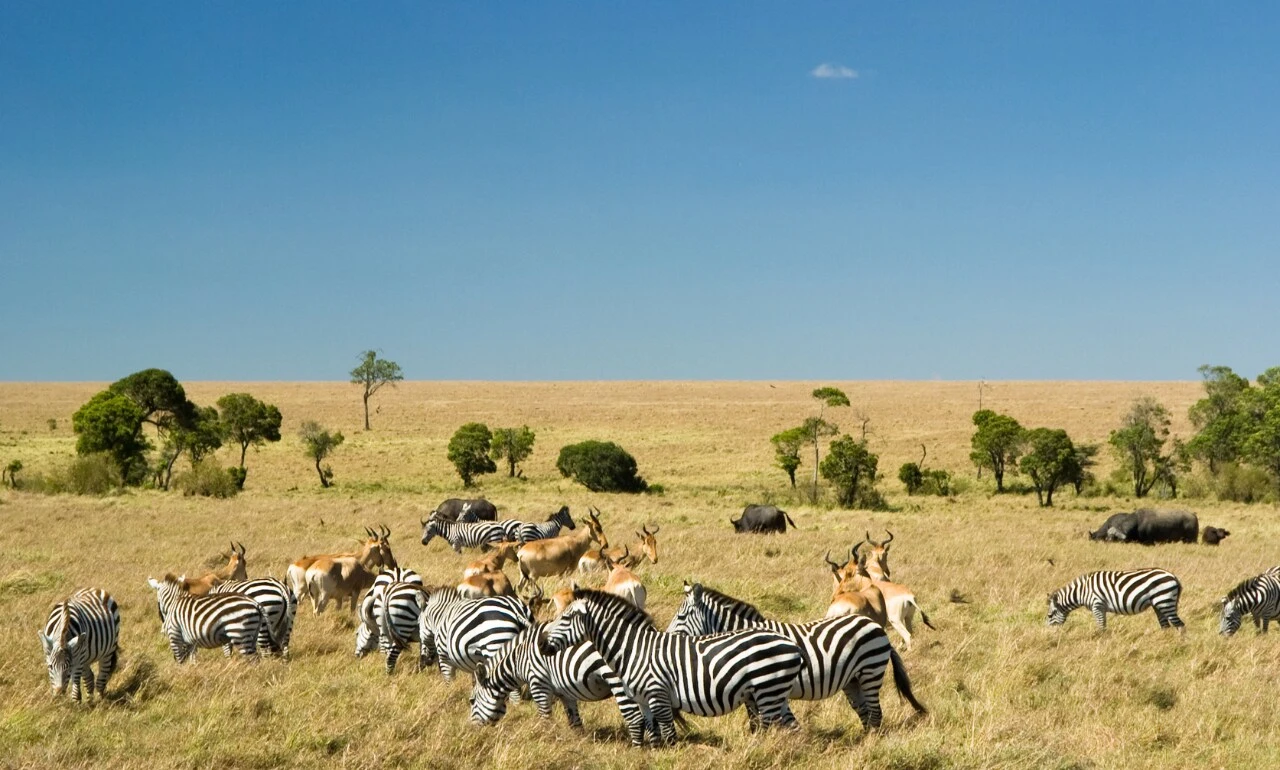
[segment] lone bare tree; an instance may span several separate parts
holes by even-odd
[[[350,372],[351,383],[363,386],[363,397],[365,430],[371,430],[369,418],[369,400],[383,385],[395,383],[404,379],[401,367],[393,361],[378,358],[377,350],[366,350],[361,355],[361,363]]]

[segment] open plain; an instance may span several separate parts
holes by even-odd
[[[1147,548],[1090,542],[1085,534],[1110,512],[1134,508],[1133,499],[1058,494],[1056,509],[1037,509],[1034,495],[996,495],[968,461],[977,382],[571,382],[529,383],[407,382],[376,395],[372,432],[363,431],[357,389],[345,383],[186,383],[188,395],[200,405],[240,390],[277,405],[285,415],[284,440],[249,453],[246,491],[229,501],[137,490],[101,499],[0,492],[0,767],[255,768],[300,766],[482,768],[803,766],[897,768],[1267,767],[1280,765],[1280,710],[1273,705],[1280,681],[1280,641],[1247,629],[1230,639],[1217,635],[1217,600],[1237,581],[1280,563],[1280,520],[1273,506],[1177,501],[1234,534],[1220,548],[1180,544]],[[432,582],[454,581],[467,560],[438,543],[419,545],[419,522],[440,500],[464,492],[444,453],[451,432],[472,419],[497,427],[530,425],[538,441],[521,479],[487,475],[476,490],[499,505],[502,517],[541,518],[563,503],[578,514],[595,505],[609,534],[621,543],[643,524],[659,526],[659,562],[638,569],[649,590],[649,610],[663,628],[682,595],[682,581],[694,579],[756,604],[770,617],[803,621],[823,616],[831,590],[824,552],[843,553],[865,532],[893,531],[894,579],[910,585],[937,629],[920,628],[904,660],[928,714],[917,719],[886,683],[884,728],[866,735],[843,699],[794,704],[801,733],[749,733],[742,712],[720,719],[689,718],[693,731],[675,749],[631,749],[613,703],[584,704],[585,734],[569,731],[559,710],[544,724],[525,702],[494,729],[468,723],[469,683],[445,684],[436,671],[414,672],[408,656],[389,680],[378,655],[354,660],[352,615],[299,608],[290,660],[228,661],[206,649],[192,665],[175,665],[161,635],[148,576],[201,572],[219,563],[231,539],[246,544],[250,576],[277,575],[299,554],[346,549],[366,526],[388,525],[396,558]],[[845,511],[799,503],[774,463],[769,437],[817,412],[809,391],[827,383],[843,388],[854,404],[827,416],[852,433],[865,417],[891,511]],[[1064,427],[1077,442],[1104,442],[1134,397],[1152,395],[1172,411],[1175,435],[1188,437],[1187,408],[1202,394],[1199,382],[995,382],[983,392],[984,405],[1018,418],[1024,426]],[[82,585],[108,589],[122,605],[122,663],[104,701],[81,707],[51,696],[36,634],[52,604]],[[1161,566],[1182,578],[1185,636],[1159,631],[1153,614],[1113,618],[1105,635],[1080,610],[1059,630],[1045,626],[1045,594],[1085,571]],[[71,414],[102,384],[0,384],[0,462],[21,459],[25,475],[46,472],[74,454]],[[588,438],[617,441],[635,455],[643,476],[666,489],[661,495],[596,495],[560,477],[553,465],[560,445]],[[336,487],[323,491],[294,434],[304,418],[342,430],[348,438],[331,459]],[[950,469],[963,483],[952,497],[908,497],[895,478],[899,464],[918,459],[923,442],[929,467]],[[799,528],[781,536],[735,536],[726,521],[748,502],[773,501],[790,511]],[[1104,478],[1114,460],[1104,447],[1097,475]],[[226,447],[218,455],[225,466],[236,461]]]

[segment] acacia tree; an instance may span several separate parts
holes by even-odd
[[[536,437],[534,432],[526,425],[518,429],[514,428],[502,428],[496,429],[492,432],[490,452],[495,461],[506,459],[509,467],[509,477],[517,477],[517,465],[531,455]]]
[[[184,453],[189,454],[193,466],[198,463],[206,456],[221,447],[223,431],[217,410],[213,407],[194,407],[194,416],[190,423],[173,423],[168,430],[165,443],[161,450],[160,460],[156,468],[156,485],[163,490],[169,489],[174,464]]]
[[[1019,454],[1023,445],[1025,431],[1015,418],[986,409],[982,409],[974,413],[972,420],[977,429],[971,439],[970,459],[979,469],[986,468],[991,470],[996,481],[996,493],[1004,493],[1003,481],[1006,470],[1010,470],[1016,473]]]
[[[860,507],[873,508],[879,505],[879,496],[873,493],[878,464],[878,456],[868,451],[865,441],[857,441],[847,434],[831,442],[827,456],[821,463],[821,474],[835,486],[837,499],[840,505],[845,508]]]
[[[803,427],[798,427],[783,431],[773,436],[771,440],[775,450],[775,459],[777,466],[787,473],[792,488],[796,488],[796,471],[801,464],[800,451],[806,442],[806,433]]]
[[[81,455],[107,453],[113,458],[120,471],[122,485],[145,475],[146,467],[145,453],[152,446],[142,433],[141,428],[145,413],[131,398],[113,390],[100,391],[73,414],[73,429],[77,435],[76,452]]]
[[[1077,451],[1065,430],[1057,429],[1037,428],[1025,432],[1026,451],[1019,461],[1021,471],[1030,477],[1035,488],[1039,505],[1043,507],[1053,506],[1053,494],[1059,486],[1071,482],[1078,463]]]
[[[390,384],[394,387],[395,383],[404,379],[401,367],[395,362],[378,358],[377,351],[367,350],[361,354],[360,364],[350,372],[351,383],[362,386],[364,411],[365,430],[371,430],[369,416],[369,399],[385,385]]]
[[[280,428],[282,421],[282,415],[276,406],[265,403],[246,393],[233,393],[222,396],[217,402],[222,429],[229,440],[241,446],[239,466],[232,474],[239,488],[243,488],[246,477],[245,460],[248,447],[281,440]]]
[[[465,487],[471,487],[475,476],[496,471],[496,464],[489,454],[491,446],[492,435],[488,427],[481,423],[474,422],[465,424],[458,429],[449,441],[447,457],[454,465],[463,482]]]
[[[1174,473],[1174,459],[1172,454],[1164,455],[1164,446],[1170,434],[1170,417],[1167,409],[1148,395],[1135,401],[1126,415],[1121,428],[1111,431],[1109,441],[1123,466],[1133,479],[1135,496],[1139,498],[1145,497],[1159,480],[1166,479]]]
[[[313,460],[323,488],[330,487],[334,475],[330,465],[321,466],[322,461],[328,457],[334,449],[343,443],[344,437],[341,432],[331,433],[317,422],[309,420],[303,422],[299,431],[299,435],[303,443],[305,453]]]
[[[805,441],[813,446],[814,458],[813,486],[812,493],[816,500],[817,494],[820,462],[819,449],[822,437],[838,434],[838,426],[824,419],[825,408],[832,407],[850,406],[850,402],[846,394],[838,388],[827,386],[813,390],[811,396],[820,403],[819,415],[805,420],[801,428],[805,435]]]

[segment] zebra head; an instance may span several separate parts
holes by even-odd
[[[690,584],[686,581],[684,585],[685,598],[672,619],[667,629],[667,633],[694,636],[701,636],[713,633],[717,630],[710,608],[704,601],[703,587],[700,583]]]
[[[1059,593],[1052,593],[1048,595],[1048,605],[1047,624],[1052,627],[1061,625],[1065,622],[1068,611],[1061,599]]]
[[[545,655],[553,655],[590,638],[594,628],[590,611],[584,602],[578,599],[568,606],[559,618],[546,626],[545,634],[540,643],[540,652]]]
[[[1239,629],[1242,621],[1243,609],[1238,601],[1234,598],[1227,597],[1222,599],[1222,616],[1220,621],[1219,632],[1221,635],[1228,636],[1234,635]]]
[[[171,574],[167,574],[162,582],[148,577],[148,584],[156,593],[158,614],[163,626],[167,623],[167,618],[172,605],[182,592],[182,588],[186,580],[185,575],[176,578]]]
[[[556,513],[548,517],[548,522],[557,523],[562,527],[566,527],[571,530],[576,530],[576,525],[571,516],[568,506],[562,506]]]
[[[59,614],[59,625],[56,636],[47,634],[42,631],[40,635],[44,650],[50,683],[55,693],[60,695],[66,688],[70,681],[72,655],[80,642],[79,636],[67,640],[70,622],[68,606],[65,602],[56,610]]]
[[[540,635],[540,628],[534,627],[523,631],[501,648],[496,651],[475,669],[475,682],[470,700],[472,722],[478,725],[494,725],[506,714],[508,695],[520,686],[515,676],[513,654],[517,647],[531,642],[536,643]]]
[[[436,536],[445,536],[444,526],[442,520],[436,518],[432,518],[422,523],[423,529],[421,540],[422,545],[425,546]]]

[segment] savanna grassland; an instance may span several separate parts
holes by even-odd
[[[591,767],[1263,767],[1280,765],[1280,711],[1274,705],[1280,679],[1280,641],[1246,630],[1231,640],[1217,636],[1217,601],[1234,582],[1280,562],[1280,520],[1274,507],[1183,501],[1207,522],[1234,532],[1220,548],[1180,544],[1147,548],[1090,542],[1084,534],[1111,511],[1134,508],[1134,500],[1058,494],[1056,510],[1037,509],[1033,495],[992,496],[989,479],[975,480],[968,456],[977,383],[408,383],[378,394],[372,432],[364,432],[357,389],[342,383],[186,383],[189,397],[203,405],[228,392],[246,391],[281,408],[286,439],[249,454],[247,489],[231,501],[138,490],[101,499],[0,492],[0,767],[251,768],[301,765],[532,768]],[[455,580],[466,560],[438,542],[421,547],[418,521],[440,500],[463,492],[444,452],[453,429],[474,419],[493,427],[530,425],[538,435],[523,479],[483,476],[479,490],[509,516],[540,519],[563,503],[577,512],[597,506],[609,535],[621,542],[643,523],[661,527],[659,564],[641,567],[653,616],[664,627],[680,598],[682,580],[701,580],[788,621],[821,617],[831,592],[824,551],[843,552],[867,530],[892,529],[894,578],[911,586],[937,629],[920,628],[905,661],[928,715],[916,719],[887,683],[884,729],[865,735],[844,700],[793,704],[804,729],[798,734],[748,733],[742,713],[719,719],[690,718],[694,732],[675,749],[630,749],[613,704],[583,704],[586,733],[569,732],[560,711],[546,724],[522,703],[496,729],[468,724],[468,684],[445,684],[436,671],[414,673],[408,657],[388,680],[379,655],[354,660],[352,615],[299,611],[290,660],[224,661],[218,651],[202,651],[193,665],[175,665],[162,636],[147,578],[170,571],[196,573],[220,563],[231,538],[247,545],[250,575],[282,575],[290,559],[307,552],[346,550],[366,526],[387,524],[398,560],[433,581]],[[818,384],[840,385],[855,406],[827,412],[846,431],[867,417],[891,512],[839,511],[796,503],[774,461],[768,437],[817,411],[809,393]],[[51,696],[36,634],[51,605],[79,586],[110,590],[122,605],[122,662],[105,701],[81,708]],[[985,403],[1029,426],[1063,427],[1078,441],[1103,442],[1135,396],[1153,395],[1173,412],[1175,435],[1189,436],[1186,410],[1201,394],[1199,383],[998,383],[985,392]],[[1086,570],[1165,566],[1182,579],[1185,636],[1159,631],[1153,615],[1113,619],[1107,634],[1097,635],[1087,614],[1073,614],[1063,630],[1045,627],[1045,594]],[[101,384],[0,384],[0,464],[19,458],[33,475],[65,462],[75,450],[69,417]],[[666,487],[663,495],[596,495],[559,477],[553,466],[560,445],[589,438],[618,441],[636,456],[643,476]],[[928,448],[927,464],[967,480],[953,498],[906,497],[895,477],[899,464],[919,458],[921,442]],[[304,418],[340,429],[348,438],[331,459],[337,486],[323,490],[294,433]],[[789,510],[800,528],[780,537],[734,536],[726,520],[748,502],[774,500]],[[1100,477],[1113,460],[1104,448]]]

